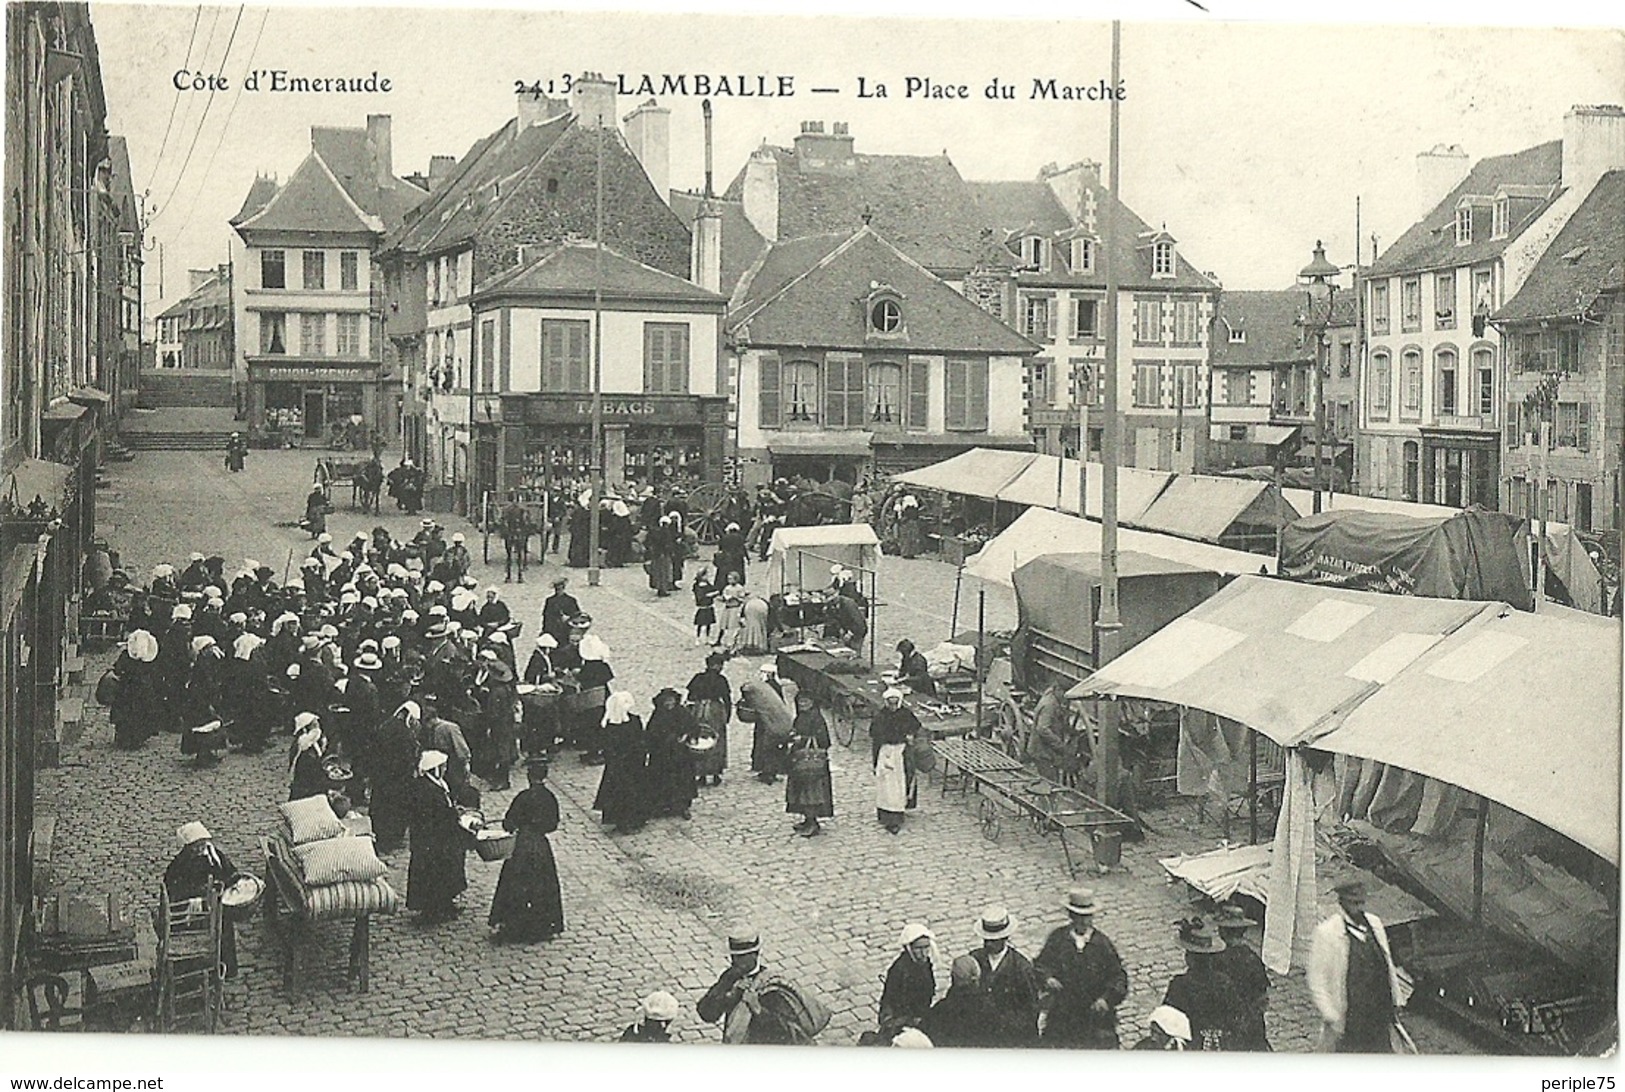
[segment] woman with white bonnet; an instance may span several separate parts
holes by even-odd
[[[934,960],[938,955],[933,932],[922,923],[912,922],[904,926],[898,941],[900,952],[888,970],[879,1003],[878,1032],[883,1039],[891,1040],[905,1028],[917,1028],[930,1010],[935,998]]]
[[[578,651],[582,662],[576,676],[582,696],[579,700],[580,708],[576,711],[577,722],[575,726],[576,743],[585,750],[582,761],[593,766],[604,762],[601,725],[604,720],[604,710],[608,697],[608,686],[615,676],[608,662],[610,650],[606,643],[594,634],[588,633],[580,640]]]
[[[1190,1022],[1183,1012],[1168,1005],[1162,1005],[1150,1012],[1148,1034],[1132,1049],[1147,1050],[1182,1051],[1187,1050],[1191,1039]]]
[[[323,764],[326,748],[326,742],[319,718],[311,712],[301,712],[294,717],[295,736],[290,752],[290,788],[289,801],[325,794],[328,786],[328,778]]]
[[[202,822],[194,821],[181,825],[176,832],[177,853],[167,867],[163,879],[165,893],[172,904],[205,897],[210,886],[222,889],[232,883],[238,872],[230,860],[215,845],[208,829]],[[227,978],[235,977],[238,967],[233,925],[227,918],[222,924],[222,960]]]
[[[434,924],[448,920],[461,911],[454,900],[466,889],[465,854],[469,844],[468,833],[459,822],[459,812],[444,776],[448,755],[430,749],[420,755],[411,793],[411,851],[408,872],[407,907],[418,913],[421,924]]]
[[[658,991],[645,997],[640,1004],[640,1022],[629,1026],[622,1033],[618,1041],[633,1043],[668,1043],[672,1041],[669,1029],[679,1014],[681,1008],[675,997],[666,991]]]
[[[870,730],[876,783],[877,820],[892,834],[899,833],[903,825],[906,811],[914,802],[916,791],[909,776],[906,754],[907,746],[923,729],[918,719],[904,703],[905,692],[893,686],[884,692],[884,706],[873,717]]]
[[[152,634],[143,629],[135,629],[126,637],[123,648],[111,671],[116,680],[109,709],[114,731],[114,746],[123,749],[138,749],[157,729],[156,723],[158,698],[154,689],[157,682],[154,666],[158,653],[158,642]]]
[[[230,740],[233,746],[250,753],[257,753],[264,748],[272,731],[275,705],[271,700],[266,659],[258,654],[265,643],[264,639],[253,633],[243,633],[232,642],[232,655],[225,665],[225,687],[222,696],[222,714],[232,722]]]
[[[602,739],[604,768],[592,808],[601,813],[601,820],[606,827],[614,827],[616,833],[634,833],[642,829],[650,814],[651,804],[647,773],[648,747],[642,719],[633,712],[635,700],[629,692],[617,691],[609,696],[603,715]]]

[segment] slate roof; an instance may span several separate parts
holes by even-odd
[[[1544,318],[1566,318],[1582,315],[1602,292],[1625,290],[1625,170],[1614,170],[1603,175],[1541,256],[1517,294],[1494,315],[1493,320],[1511,322]]]
[[[379,186],[375,176],[365,128],[311,127],[312,150],[283,186],[262,178],[256,178],[237,216],[230,222],[241,232],[339,233],[384,232],[401,223],[409,212],[424,200],[427,193],[407,181],[395,177],[389,186]]]
[[[495,176],[492,168],[499,158],[502,149],[513,137],[518,119],[509,119],[501,128],[474,143],[456,165],[439,190],[418,206],[402,227],[390,233],[385,239],[384,250],[399,249],[411,252],[420,252],[430,244],[463,199]],[[549,129],[555,136],[558,130],[556,126]]]
[[[1512,241],[1550,205],[1550,199],[1527,211],[1517,223],[1511,225],[1505,238],[1476,240],[1465,246],[1456,245],[1455,222],[1457,204],[1465,194],[1492,197],[1500,186],[1557,186],[1561,183],[1562,141],[1554,140],[1515,153],[1481,159],[1456,187],[1390,245],[1365,273],[1370,276],[1383,276],[1457,266],[1498,257]]]
[[[217,273],[205,279],[197,288],[160,313],[159,318],[167,318],[184,316],[194,309],[215,306],[224,306],[230,304],[230,278],[223,278]]]
[[[1014,241],[1028,227],[1038,227],[1049,239],[1073,226],[1072,221],[1043,180],[968,183],[989,226],[997,230],[1005,241]],[[1127,288],[1215,290],[1219,285],[1190,265],[1175,246],[1175,277],[1152,277],[1152,244],[1155,234],[1150,226],[1123,203],[1116,202],[1115,238],[1105,256],[1119,263],[1120,285]],[[1065,267],[1064,256],[1057,256],[1049,273],[1018,272],[1018,284],[1058,284],[1105,287],[1106,282],[1105,263],[1097,260],[1094,274],[1074,274]],[[1081,187],[1094,195],[1097,210],[1103,210],[1105,202],[1113,200],[1104,185],[1085,181]]]
[[[754,345],[802,346],[856,350],[884,347],[902,353],[965,353],[999,355],[1030,355],[1040,348],[971,302],[866,225],[845,238],[828,234],[792,240],[769,247],[738,288],[727,321],[730,332]],[[869,335],[864,303],[876,282],[890,286],[901,295],[905,334],[880,340]]]
[[[766,246],[766,241],[745,216],[742,202],[713,199],[721,214],[722,243],[721,268],[721,287],[724,295],[730,295]],[[671,195],[671,207],[692,233],[702,200],[701,195],[674,190]]]
[[[472,299],[477,302],[500,296],[591,296],[598,281],[597,258],[592,243],[572,242],[560,246],[530,263],[507,271],[476,288]],[[602,290],[605,298],[624,300],[679,301],[717,304],[719,311],[726,301],[722,295],[704,289],[688,281],[634,260],[606,246],[604,250]]]
[[[776,158],[779,195],[778,235],[781,240],[829,232],[851,233],[863,224],[866,211],[874,228],[921,264],[936,273],[963,274],[975,267],[983,251],[982,219],[973,196],[956,167],[946,155],[930,156],[854,154],[852,167],[803,170],[795,150],[768,145],[764,149]],[[733,201],[742,200],[745,172],[743,168],[722,196]]]
[[[1306,305],[1305,288],[1295,287],[1282,290],[1226,291],[1219,298],[1212,344],[1212,362],[1214,366],[1266,366],[1270,364],[1311,360],[1314,353],[1304,343],[1302,328],[1298,324]],[[1356,326],[1358,299],[1352,290],[1341,287],[1333,304],[1331,328]],[[1245,330],[1246,340],[1240,343],[1229,341],[1229,332],[1235,329]]]
[[[111,173],[109,191],[119,205],[119,230],[139,232],[140,226],[133,188],[133,182],[126,139],[120,135],[109,138],[109,154],[111,166]]]

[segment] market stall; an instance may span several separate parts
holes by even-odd
[[[800,692],[808,693],[833,718],[832,730],[840,743],[850,746],[860,725],[864,725],[884,706],[884,691],[895,684],[882,672],[862,662],[848,650],[809,644],[781,648],[776,659],[779,676],[793,683]],[[908,704],[933,738],[963,736],[978,727],[976,702],[944,700],[913,694]]]
[[[840,569],[851,573],[865,611],[871,661],[876,651],[875,619],[878,606],[878,567],[881,551],[879,539],[870,524],[839,524],[776,529],[770,541],[766,575],[767,593],[777,613],[777,622],[781,628],[802,631],[822,626],[828,615],[828,608],[838,600],[832,573]]]

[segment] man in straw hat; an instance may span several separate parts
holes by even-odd
[[[1351,1053],[1392,1051],[1397,1009],[1401,993],[1386,931],[1380,919],[1366,911],[1367,889],[1363,881],[1352,879],[1335,886],[1340,911],[1319,924],[1314,931],[1307,976],[1311,996],[1323,1020],[1318,1050]]]
[[[1185,953],[1186,971],[1170,980],[1163,1002],[1188,1016],[1191,1032],[1190,1040],[1194,1049],[1205,1051],[1237,1051],[1236,1030],[1241,1004],[1233,984],[1220,968],[1219,960],[1226,945],[1211,921],[1199,916],[1176,922],[1178,943]]]
[[[981,948],[969,953],[979,966],[980,987],[992,1010],[993,1020],[988,1030],[989,1046],[1028,1047],[1037,1045],[1040,979],[1031,962],[1009,943],[1014,927],[1008,910],[1000,905],[990,905],[982,911],[975,928],[983,943]]]
[[[702,1020],[709,1024],[723,1023],[724,1042],[743,1042],[750,1022],[750,1004],[754,1004],[756,990],[764,979],[764,965],[760,957],[761,945],[758,931],[750,925],[737,924],[729,931],[728,946],[730,965],[697,1003],[697,1011]]]
[[[1051,932],[1034,964],[1048,994],[1048,1015],[1043,1033],[1044,1045],[1088,1049],[1118,1049],[1116,1009],[1127,997],[1129,976],[1110,939],[1093,924],[1100,907],[1094,890],[1079,886],[1070,891],[1064,905],[1070,922]]]

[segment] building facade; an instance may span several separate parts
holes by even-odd
[[[172,369],[231,371],[235,364],[234,332],[231,266],[223,264],[214,269],[188,270],[190,292],[160,314],[157,320],[159,334],[167,359],[163,366]]]
[[[365,128],[312,127],[310,153],[283,185],[257,178],[232,224],[235,234],[233,249],[235,370],[240,412],[253,434],[276,442],[351,443],[375,430],[389,438],[399,429],[398,375],[383,347],[383,294],[373,258],[382,240],[428,195],[392,172],[392,124],[389,115],[369,115]]]
[[[792,476],[855,482],[869,474],[891,474],[935,462],[972,447],[1032,448],[1024,423],[1023,384],[1028,360],[1038,346],[989,315],[866,225],[849,235],[814,235],[769,246],[734,294],[728,317],[728,341],[738,388],[737,446],[745,484]]]
[[[1524,285],[1490,320],[1507,346],[1504,398],[1503,510],[1538,519],[1544,498],[1546,517],[1585,532],[1602,532],[1612,538],[1616,558],[1621,529],[1621,449],[1625,442],[1625,285],[1620,258],[1621,225],[1625,223],[1625,169],[1605,174],[1549,246]],[[1543,425],[1551,441],[1542,453]],[[1544,474],[1545,498],[1536,492]]]

